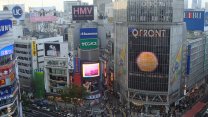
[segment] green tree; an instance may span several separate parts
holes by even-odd
[[[76,84],[72,84],[68,87],[65,87],[61,94],[61,97],[64,102],[71,102],[72,99],[77,98],[81,99],[85,98],[88,94],[86,88],[82,86],[74,85]]]

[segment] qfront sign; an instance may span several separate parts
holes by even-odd
[[[0,36],[4,35],[5,34],[9,31],[11,30],[12,26],[12,21],[8,19],[4,20],[0,20]]]
[[[141,29],[133,28],[129,28],[129,31],[130,35],[134,36],[135,38],[142,37],[165,37],[166,35],[166,30],[164,29]]]
[[[15,6],[15,8],[14,6],[12,10],[13,16],[13,17],[17,18],[17,19],[21,17],[23,15],[23,11],[21,7],[19,6]]]
[[[97,38],[98,32],[97,28],[81,28],[80,31],[80,39],[94,38]]]
[[[72,6],[72,19],[75,20],[94,20],[94,6]]]
[[[98,48],[98,43],[97,39],[81,39],[80,42],[80,49],[85,50],[95,49]]]

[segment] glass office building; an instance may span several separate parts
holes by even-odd
[[[126,101],[128,105],[144,106],[147,113],[154,108],[157,110],[163,110],[163,112],[168,112],[169,105],[175,101],[180,98],[181,78],[182,76],[181,71],[182,53],[183,43],[185,38],[184,34],[185,29],[183,21],[183,16],[184,0],[175,1],[177,0],[117,0],[114,5],[115,27],[114,34],[115,32],[115,45],[114,49],[115,55],[115,64],[114,68],[115,74],[115,85],[114,89],[122,95],[124,102]]]

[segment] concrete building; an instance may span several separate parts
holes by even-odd
[[[114,53],[114,74],[115,78],[114,90],[120,94],[123,101],[120,101],[127,105],[129,109],[133,106],[141,107],[145,108],[145,113],[149,115],[150,109],[152,114],[161,113],[168,113],[170,105],[180,98],[182,73],[181,69],[182,59],[182,45],[185,40],[185,29],[183,21],[184,1],[182,0],[179,1],[175,0],[160,0],[159,2],[154,0],[150,0],[146,1],[142,0],[127,0],[125,1],[121,0],[117,0],[114,6],[115,30]]]
[[[51,37],[49,38],[38,39],[31,37],[24,37],[20,39],[15,40],[14,44],[15,56],[18,57],[19,74],[19,78],[21,83],[22,90],[23,89],[27,91],[30,91],[31,87],[31,83],[34,71],[34,70],[38,69],[42,69],[43,71],[44,63],[44,43],[47,42],[63,42],[63,36],[59,36],[55,37]]]
[[[11,116],[14,117],[18,117],[22,116],[21,105],[19,101],[19,86],[18,82],[19,82],[16,76],[16,72],[15,65],[16,63],[14,55],[14,42],[12,26],[12,22],[11,17],[12,19],[12,13],[7,11],[0,11],[0,28],[1,26],[0,35],[0,80],[0,116],[3,117]]]
[[[208,10],[208,2],[205,2],[205,9]]]
[[[202,7],[202,0],[192,0],[192,9],[201,9]]]
[[[98,15],[105,15],[105,6],[106,8],[107,4],[112,3],[112,0],[93,0],[93,4],[96,6],[97,6],[98,11]]]
[[[49,42],[44,44],[44,51],[45,49],[44,56],[44,77],[46,93],[50,96],[55,96],[52,94],[59,95],[62,90],[63,92],[64,87],[69,86],[70,82],[71,83],[68,70],[68,44],[66,43],[53,42]],[[51,48],[55,48],[55,50],[53,49]]]
[[[185,82],[187,90],[191,91],[190,92],[197,87],[198,87],[205,83],[205,78],[208,74],[207,72],[208,66],[207,68],[208,59],[207,61],[208,54],[206,51],[208,47],[207,43],[208,39],[205,35],[207,34],[205,33],[195,31],[197,32],[188,32],[187,35],[187,43],[186,59],[184,59],[186,62],[186,77]]]
[[[184,9],[188,9],[188,0],[184,0]]]

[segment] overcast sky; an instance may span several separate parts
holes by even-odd
[[[0,10],[2,10],[2,6],[8,4],[25,4],[25,10],[28,11],[28,7],[40,7],[44,6],[42,7],[46,6],[44,7],[49,6],[54,6],[58,9],[57,10],[61,11],[59,10],[63,11],[63,1],[67,1],[68,0],[0,0]],[[89,4],[93,4],[93,0],[82,0],[80,1],[88,2]],[[193,0],[189,0],[189,8],[191,5],[191,1]],[[208,0],[204,0],[203,5],[204,7],[204,2],[208,2]],[[68,1],[73,1],[74,0],[70,0]]]

